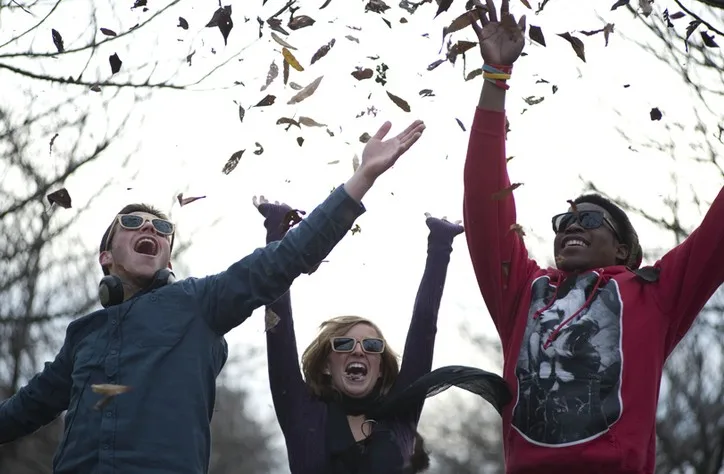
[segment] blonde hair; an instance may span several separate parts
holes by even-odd
[[[381,355],[381,394],[387,394],[397,378],[399,371],[398,355],[389,347],[379,327],[368,319],[357,316],[339,316],[323,322],[320,326],[318,335],[314,340],[305,350],[302,356],[302,368],[305,380],[312,393],[316,396],[322,398],[327,398],[333,395],[335,391],[331,383],[331,377],[324,373],[324,368],[327,363],[327,359],[331,351],[330,338],[344,336],[351,328],[359,324],[365,324],[373,328],[385,343],[384,351]]]

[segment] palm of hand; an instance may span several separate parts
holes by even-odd
[[[388,140],[383,141],[376,138],[370,138],[365,147],[362,154],[362,162],[371,170],[385,171],[391,165],[396,157],[400,154],[401,142],[397,136]]]
[[[511,64],[519,57],[523,50],[524,44],[523,33],[519,26],[514,23],[511,25],[506,25],[496,22],[491,22],[482,27],[482,36],[480,44],[482,55],[485,62],[493,64]]]

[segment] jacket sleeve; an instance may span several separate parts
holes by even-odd
[[[58,354],[52,362],[46,362],[44,369],[32,378],[29,382],[10,398],[0,403],[0,444],[7,443],[34,432],[52,421],[68,408],[72,384],[72,350],[67,331],[65,343]]]
[[[539,268],[534,261],[530,260],[522,238],[510,228],[516,223],[516,208],[512,192],[505,193],[503,197],[494,200],[494,195],[511,186],[506,167],[505,146],[505,113],[477,108],[471,130],[464,172],[464,216],[466,237],[476,277],[488,310],[503,341],[508,341],[513,327],[517,300],[532,274]]]
[[[304,436],[307,429],[304,422],[309,405],[313,403],[310,393],[303,379],[300,368],[292,314],[290,292],[286,292],[279,299],[267,306],[267,315],[272,317],[272,321],[266,321],[273,327],[267,327],[266,333],[269,381],[275,412],[288,446],[293,446],[290,442]],[[258,207],[265,217],[265,226],[267,230],[267,244],[284,239],[283,218],[291,208],[283,205],[263,204]],[[301,453],[289,453],[296,460]]]
[[[455,224],[428,217],[427,224],[430,229],[428,240],[427,260],[414,305],[411,322],[409,327],[404,350],[400,372],[395,384],[395,389],[404,389],[422,376],[430,372],[432,367],[438,315],[452,249],[452,243],[455,236],[463,232],[463,227]],[[418,421],[422,408],[416,406],[416,419]]]
[[[668,252],[654,265],[660,271],[658,282],[652,286],[662,310],[669,320],[670,325],[669,350],[673,350],[674,346],[682,339],[706,303],[724,282],[724,189],[721,189],[699,227],[695,230],[680,244]]]
[[[341,185],[304,220],[286,234],[281,241],[271,243],[230,266],[226,271],[196,281],[203,286],[200,290],[202,311],[212,329],[223,335],[246,320],[256,308],[272,303],[288,291],[294,279],[301,274],[309,271],[325,258],[350,229],[355,220],[365,211],[364,207],[349,196]]]

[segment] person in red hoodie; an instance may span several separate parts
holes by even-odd
[[[651,267],[640,268],[642,254],[637,235],[624,211],[607,199],[595,194],[580,196],[552,218],[556,268],[541,268],[528,254],[521,236],[516,230],[516,206],[506,168],[506,137],[505,98],[512,67],[524,48],[525,16],[517,21],[509,12],[509,0],[502,0],[499,19],[492,0],[487,0],[487,6],[477,6],[472,25],[478,36],[484,63],[484,84],[472,126],[464,173],[464,221],[470,254],[484,300],[501,339],[504,356],[503,376],[515,396],[503,413],[503,432],[507,473],[653,474],[655,469],[656,437],[655,425],[659,388],[665,360],[688,330],[703,307],[724,280],[724,192],[720,191],[699,228]]]

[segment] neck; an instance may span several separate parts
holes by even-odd
[[[133,297],[136,293],[140,291],[141,289],[137,284],[123,280],[124,296],[124,301],[125,301]]]

